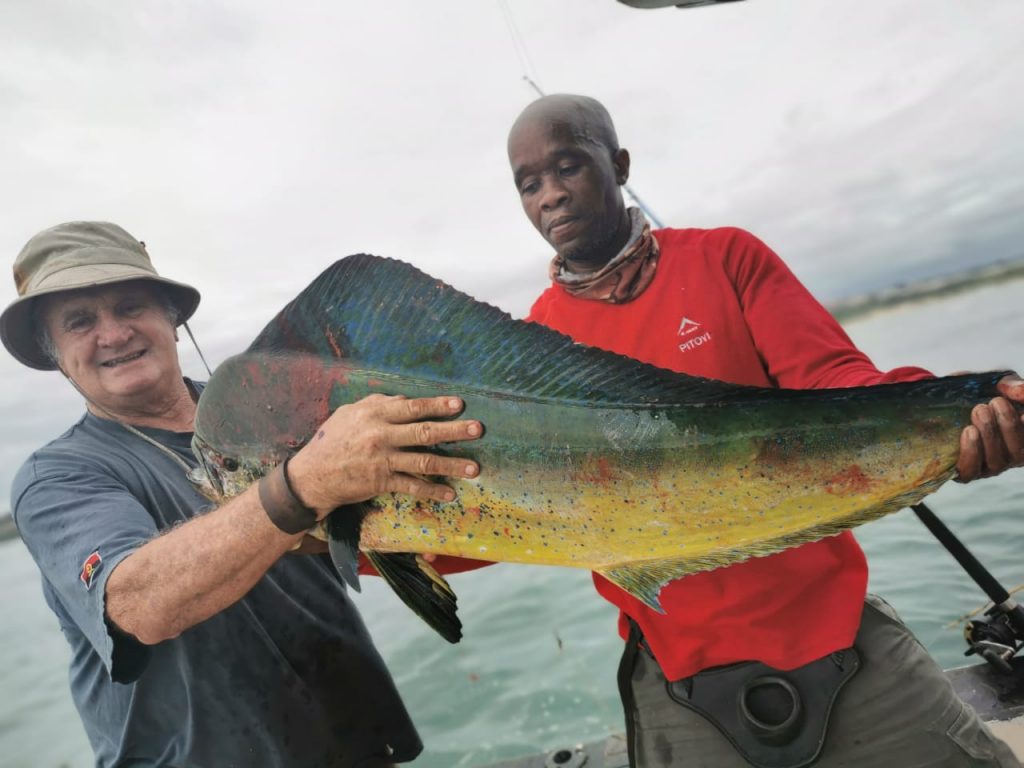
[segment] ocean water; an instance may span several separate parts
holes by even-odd
[[[421,731],[427,749],[416,765],[425,768],[467,767],[596,738],[622,728],[614,675],[621,645],[615,633],[615,611],[594,593],[589,574],[569,569],[501,565],[449,578],[459,596],[465,639],[452,647],[428,630],[378,580],[366,579],[358,602]],[[0,594],[0,684],[0,765],[22,768],[77,768],[91,765],[91,754],[66,688],[66,643],[42,599],[35,566],[18,540],[0,543],[5,586]],[[1019,331],[1024,281],[1019,280],[935,300],[909,304],[847,323],[851,337],[883,367],[917,363],[940,374],[969,369],[1024,368],[1024,350]],[[957,618],[985,603],[983,595],[908,510],[858,529],[872,568],[871,587],[893,603],[944,667],[965,663]],[[1011,588],[1024,582],[1019,532],[1024,511],[1024,472],[965,486],[949,484],[930,499],[931,506],[1004,584]]]

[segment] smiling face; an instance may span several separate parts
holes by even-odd
[[[56,352],[60,367],[78,386],[88,399],[107,409],[117,412],[127,409],[145,409],[147,402],[161,403],[168,391],[181,386],[181,373],[177,355],[175,327],[167,303],[158,288],[145,281],[130,281],[109,286],[70,291],[42,298],[39,316],[46,327]]]
[[[531,222],[549,244],[565,259],[570,270],[586,270],[601,266],[615,256],[625,245],[630,233],[630,222],[620,188],[628,177],[629,157],[625,150],[609,147],[604,137],[607,132],[570,114],[540,110],[535,113],[524,112],[511,131],[508,142],[509,159],[524,210]]]

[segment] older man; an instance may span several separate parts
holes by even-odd
[[[14,357],[31,368],[60,370],[86,400],[87,413],[64,434],[31,455],[14,480],[11,505],[18,528],[41,571],[45,596],[71,647],[70,688],[100,766],[376,766],[414,759],[421,743],[380,656],[328,560],[320,556],[285,556],[303,541],[303,531],[335,509],[390,490],[439,501],[453,498],[451,488],[421,479],[422,475],[472,477],[479,469],[469,461],[421,453],[423,445],[472,439],[482,432],[478,421],[448,420],[462,409],[458,398],[401,399],[376,396],[339,409],[321,426],[321,437],[298,452],[262,497],[255,487],[212,511],[185,476],[195,463],[189,447],[200,386],[182,376],[176,351],[177,327],[195,312],[200,296],[194,288],[157,275],[142,244],[113,223],[74,222],[47,229],[29,240],[13,266],[19,297],[0,317],[1,340]]]
[[[820,766],[1018,766],[1017,761],[957,699],[938,668],[886,604],[870,595],[865,602],[867,571],[864,554],[850,532],[835,537],[670,583],[659,595],[666,612],[660,615],[595,574],[597,591],[620,608],[620,631],[628,640],[619,674],[631,751],[639,768],[807,765],[816,758]],[[765,244],[740,229],[650,229],[639,209],[626,209],[620,189],[629,176],[629,153],[619,146],[612,120],[602,105],[588,97],[559,95],[533,101],[517,118],[508,137],[508,156],[525,213],[556,253],[549,270],[553,284],[536,300],[529,317],[583,342],[674,370],[748,385],[813,388],[871,385],[931,376],[917,367],[880,372]],[[978,406],[961,439],[958,473],[964,482],[1024,464],[1024,425],[1009,400],[1024,404],[1024,381],[1010,376],[999,385],[1006,396]]]

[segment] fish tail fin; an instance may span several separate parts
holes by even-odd
[[[359,544],[362,520],[366,510],[360,505],[352,505],[340,508],[329,515],[326,521],[326,528],[328,536],[328,549],[333,564],[345,583],[357,592],[361,592],[358,570]]]
[[[457,643],[461,638],[461,622],[457,615],[457,600],[455,594],[445,579],[419,555],[411,553],[387,553],[365,551],[369,561],[394,590],[400,599],[446,640],[451,643]]]

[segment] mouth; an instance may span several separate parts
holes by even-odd
[[[223,499],[223,489],[216,475],[209,472],[201,466],[191,469],[187,476],[189,480],[199,493],[209,500],[220,503]]]
[[[547,226],[547,231],[549,236],[554,236],[563,233],[574,225],[578,221],[578,217],[570,215],[561,216],[551,221]]]
[[[100,365],[107,368],[112,368],[135,361],[143,356],[146,352],[146,350],[142,350],[131,353],[104,361]]]

